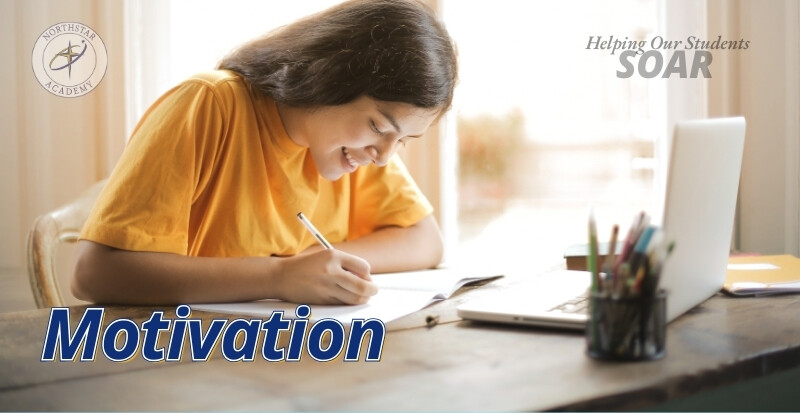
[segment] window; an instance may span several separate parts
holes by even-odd
[[[215,0],[172,0],[170,4],[170,40],[172,55],[170,63],[170,76],[174,85],[199,71],[213,69],[221,58],[240,44],[259,36],[273,29],[341,2],[341,0],[309,0],[290,2],[281,2],[257,0],[238,0],[222,2]]]
[[[449,262],[477,256],[499,257],[506,263],[530,268],[531,260],[550,264],[558,259],[568,244],[585,242],[587,205],[594,204],[601,240],[608,237],[612,224],[619,223],[624,232],[635,212],[655,209],[654,157],[664,136],[667,106],[664,81],[634,76],[628,79],[617,79],[615,72],[621,69],[618,57],[608,51],[586,50],[590,35],[640,40],[652,38],[663,19],[663,5],[658,0],[580,1],[560,2],[437,0],[443,18],[459,49],[460,78],[449,126],[458,136],[457,147],[446,141],[436,148],[444,153],[425,157],[411,156],[407,164],[425,190],[444,193],[428,195],[443,198],[440,207],[445,215],[458,212],[457,232],[445,223],[459,248],[449,250]],[[155,97],[197,71],[211,69],[232,48],[277,26],[335,4],[339,0],[320,0],[286,3],[239,0],[220,5],[217,0],[174,0],[156,6],[168,17],[160,32],[163,37],[155,48],[164,57],[158,67],[167,68],[155,92],[142,102],[137,119]],[[450,145],[458,155],[458,168],[450,163]],[[458,184],[447,185],[454,170],[458,170]],[[439,159],[444,159],[440,168],[430,166]]]
[[[459,49],[460,81],[452,116],[456,116],[459,154],[458,216],[460,257],[490,256],[521,268],[531,268],[531,263],[554,264],[569,244],[586,242],[588,204],[594,204],[600,239],[607,240],[615,222],[625,231],[636,211],[652,211],[654,203],[654,142],[662,129],[665,103],[659,82],[637,76],[626,79],[616,78],[616,70],[622,70],[617,55],[611,56],[609,51],[586,50],[590,35],[642,41],[652,36],[658,21],[658,8],[655,0],[624,0],[611,3],[586,1],[570,2],[477,1],[451,0],[443,4],[445,22]]]
[[[217,0],[172,0],[151,2],[127,2],[125,6],[126,44],[127,53],[126,68],[128,79],[127,93],[129,104],[126,116],[127,138],[146,110],[156,99],[168,90],[192,75],[202,71],[213,70],[221,59],[236,47],[245,42],[296,19],[324,9],[342,0],[307,0],[299,2],[286,2],[251,0],[231,0],[224,2]]]

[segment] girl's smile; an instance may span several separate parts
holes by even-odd
[[[363,96],[347,104],[310,109],[291,107],[279,104],[278,108],[286,130],[291,140],[301,146],[308,147],[319,172],[327,180],[338,180],[343,174],[355,172],[359,167],[373,163],[379,166],[385,165],[388,161],[406,141],[422,136],[439,115],[439,109],[424,109],[403,103],[378,101],[369,97]]]

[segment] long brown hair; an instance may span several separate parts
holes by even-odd
[[[401,102],[424,108],[449,109],[457,76],[456,53],[451,39],[443,26],[426,6],[414,0],[351,0],[297,21],[244,44],[227,56],[219,63],[218,68],[237,72],[248,80],[254,87],[277,101],[291,106],[308,107],[345,104],[363,95],[382,101]]]

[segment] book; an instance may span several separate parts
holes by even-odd
[[[463,271],[452,269],[435,269],[431,270],[378,274],[372,274],[373,281],[379,286],[379,292],[364,305],[310,305],[311,311],[310,320],[335,319],[348,326],[355,319],[379,319],[386,323],[422,309],[435,302],[447,299],[459,289],[468,284],[499,278],[503,275],[467,274]],[[299,304],[272,299],[235,303],[197,304],[190,306],[195,310],[269,318],[274,311],[283,311],[286,319],[295,318],[295,310]]]
[[[770,255],[762,256],[731,257],[727,268],[726,279],[722,290],[729,294],[739,296],[762,296],[793,293],[800,293],[800,259],[791,255]]]
[[[584,271],[588,270],[587,256],[589,247],[587,243],[583,243],[581,244],[574,244],[567,247],[564,253],[564,257],[566,261],[566,265],[568,270]],[[609,250],[610,243],[606,242],[598,243],[598,256],[604,261],[609,254],[610,248]],[[616,242],[616,254],[621,253],[623,248],[623,241]]]

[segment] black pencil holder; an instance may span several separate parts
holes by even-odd
[[[645,296],[615,297],[602,293],[591,293],[589,304],[589,319],[586,330],[587,352],[590,357],[603,360],[624,361],[657,360],[665,356],[666,330],[666,292],[660,289],[654,296]]]

